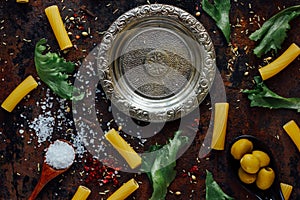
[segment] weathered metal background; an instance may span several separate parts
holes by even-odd
[[[294,111],[284,109],[274,110],[259,108],[250,108],[247,96],[241,93],[241,89],[253,87],[253,77],[258,74],[258,67],[265,65],[264,59],[270,56],[274,58],[278,56],[293,42],[300,44],[300,17],[291,22],[291,28],[281,50],[275,54],[270,53],[259,59],[251,53],[256,44],[247,37],[267,19],[285,7],[300,4],[300,0],[293,0],[281,1],[277,0],[253,1],[239,0],[231,1],[231,39],[232,47],[227,45],[225,39],[211,18],[203,12],[199,1],[185,0],[158,0],[154,2],[171,4],[184,9],[194,15],[199,11],[201,15],[196,17],[206,27],[214,43],[217,56],[217,65],[225,85],[227,100],[230,104],[226,145],[226,151],[213,151],[206,157],[197,160],[198,153],[208,128],[211,115],[209,95],[200,107],[199,125],[195,126],[191,121],[192,131],[198,130],[195,140],[190,148],[177,162],[178,175],[169,188],[173,192],[180,191],[181,195],[176,195],[169,192],[166,199],[205,199],[205,169],[210,170],[224,191],[237,199],[255,199],[254,195],[246,191],[228,172],[228,165],[226,158],[229,143],[233,138],[242,134],[250,134],[258,137],[268,145],[275,157],[279,170],[278,176],[281,181],[295,186],[290,199],[300,199],[300,153],[281,127],[292,118],[300,123],[299,114]],[[78,12],[83,5],[86,9],[81,9],[86,17],[83,25],[85,30],[91,32],[88,37],[82,36],[81,29],[69,27],[69,31],[73,33],[71,37],[76,46],[63,56],[68,60],[76,62],[81,61],[96,44],[100,43],[103,31],[107,29],[113,21],[123,13],[134,7],[149,3],[145,0],[115,1],[83,0],[61,1],[49,0],[45,1],[31,0],[29,4],[19,4],[12,0],[1,0],[0,5],[0,104],[7,96],[23,79],[29,75],[37,76],[34,63],[34,45],[42,38],[47,38],[53,52],[59,52],[59,48],[44,12],[47,6],[55,4],[59,6],[63,19]],[[29,124],[42,111],[41,106],[35,103],[46,97],[47,91],[46,86],[43,82],[29,97],[22,101],[12,113],[8,113],[0,108],[0,199],[26,199],[31,193],[39,178],[40,174],[38,167],[42,162],[45,148],[49,145],[49,141],[38,143],[34,131],[30,130]],[[86,158],[91,157],[86,153],[82,157],[78,157],[71,169],[48,184],[40,194],[38,199],[70,199],[80,184],[85,185],[93,191],[89,199],[106,199],[117,187],[130,178],[136,176],[137,180],[141,182],[140,187],[129,199],[148,199],[151,194],[151,186],[145,174],[139,175],[120,172],[119,185],[107,184],[103,186],[93,183],[85,183],[84,167]],[[271,89],[283,96],[292,97],[300,97],[300,70],[298,58],[284,71],[266,82]],[[149,141],[146,146],[169,137],[173,134],[180,120],[166,124],[162,131],[156,137],[153,141]],[[100,107],[101,111],[102,128],[106,130],[113,116],[109,111],[109,101],[103,99]],[[55,125],[51,140],[63,137],[70,140],[71,135],[65,134],[71,127],[64,123]],[[190,183],[190,177],[183,175],[195,165],[200,169],[195,175],[196,179],[195,183]],[[54,100],[53,111],[58,110],[61,105],[58,101]],[[65,117],[72,120],[72,113],[65,111]],[[76,40],[76,34],[81,37]],[[65,105],[72,106],[67,101]]]

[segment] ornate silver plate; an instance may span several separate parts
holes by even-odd
[[[97,50],[97,68],[99,73],[101,85],[107,96],[118,109],[132,117],[142,121],[155,122],[162,122],[174,120],[184,116],[192,111],[201,103],[208,93],[214,78],[216,70],[214,47],[209,35],[201,23],[195,18],[184,10],[173,6],[160,4],[154,4],[137,7],[131,10],[122,15],[112,24],[103,37],[103,39]]]

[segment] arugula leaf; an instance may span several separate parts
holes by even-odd
[[[202,7],[205,12],[213,18],[217,25],[223,33],[228,43],[229,43],[230,39],[230,29],[229,14],[231,6],[230,1],[231,0],[214,0],[214,3],[212,4],[207,0],[202,0]]]
[[[299,111],[300,113],[300,98],[287,98],[280,96],[272,91],[267,87],[259,76],[254,77],[254,78],[256,85],[255,89],[251,90],[245,90],[242,92],[248,94],[248,99],[251,100],[251,107],[256,107],[254,106],[263,107],[274,109],[283,108],[292,109],[296,109],[298,113]]]
[[[48,52],[44,54],[46,47],[47,39],[43,38],[36,44],[35,51],[35,55],[34,59],[37,72],[42,81],[48,85],[53,92],[62,98],[67,99],[75,100],[79,100],[83,98],[84,94],[80,94],[77,96],[72,96],[76,91],[72,85],[68,81],[68,73],[72,73],[75,68],[75,64],[71,62],[67,62],[62,58],[61,58],[55,53]]]
[[[176,174],[176,170],[174,169],[176,165],[176,156],[178,151],[181,147],[187,143],[188,139],[186,136],[181,136],[181,132],[177,131],[175,134],[173,139],[168,141],[170,142],[164,146],[158,145],[154,145],[150,147],[149,152],[160,151],[158,155],[154,155],[145,157],[143,157],[141,169],[144,173],[145,171],[153,187],[153,192],[150,200],[161,200],[165,199],[167,192],[168,187],[175,178]]]
[[[217,183],[213,178],[212,173],[207,170],[206,171],[206,190],[206,200],[233,200],[233,198],[224,193],[220,187]]]
[[[254,54],[255,54],[259,57],[266,53],[272,49],[274,49],[276,53],[278,51],[277,50],[281,48],[281,45],[287,36],[287,31],[291,28],[289,24],[289,22],[295,18],[300,15],[300,5],[296,5],[298,6],[292,6],[283,10],[275,15],[265,22],[261,28],[252,33],[249,37],[252,40],[256,41],[260,40],[260,42],[258,46],[254,49]]]

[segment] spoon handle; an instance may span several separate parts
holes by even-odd
[[[45,182],[41,179],[40,179],[35,187],[28,200],[35,200],[40,191],[42,190],[46,183],[47,182]]]
[[[29,196],[29,200],[34,200],[37,196],[39,193],[48,182],[68,169],[59,170],[55,170],[48,165],[44,162],[41,175],[39,180],[37,184],[30,197]]]

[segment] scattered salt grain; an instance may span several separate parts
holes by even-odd
[[[52,134],[55,120],[54,117],[51,116],[51,112],[50,111],[43,114],[40,114],[36,119],[35,117],[34,121],[28,126],[35,131],[37,136],[38,136],[38,142],[41,143],[52,137]]]
[[[84,145],[82,140],[82,136],[80,135],[76,135],[73,139],[73,146],[74,146],[76,150],[76,154],[80,155],[78,156],[81,157],[82,157],[86,150],[85,151]]]
[[[60,141],[61,140],[56,140],[54,143],[49,146],[46,153],[46,157],[45,162],[55,169],[63,169],[67,168],[73,164],[75,157],[75,152],[73,147],[66,142]]]

